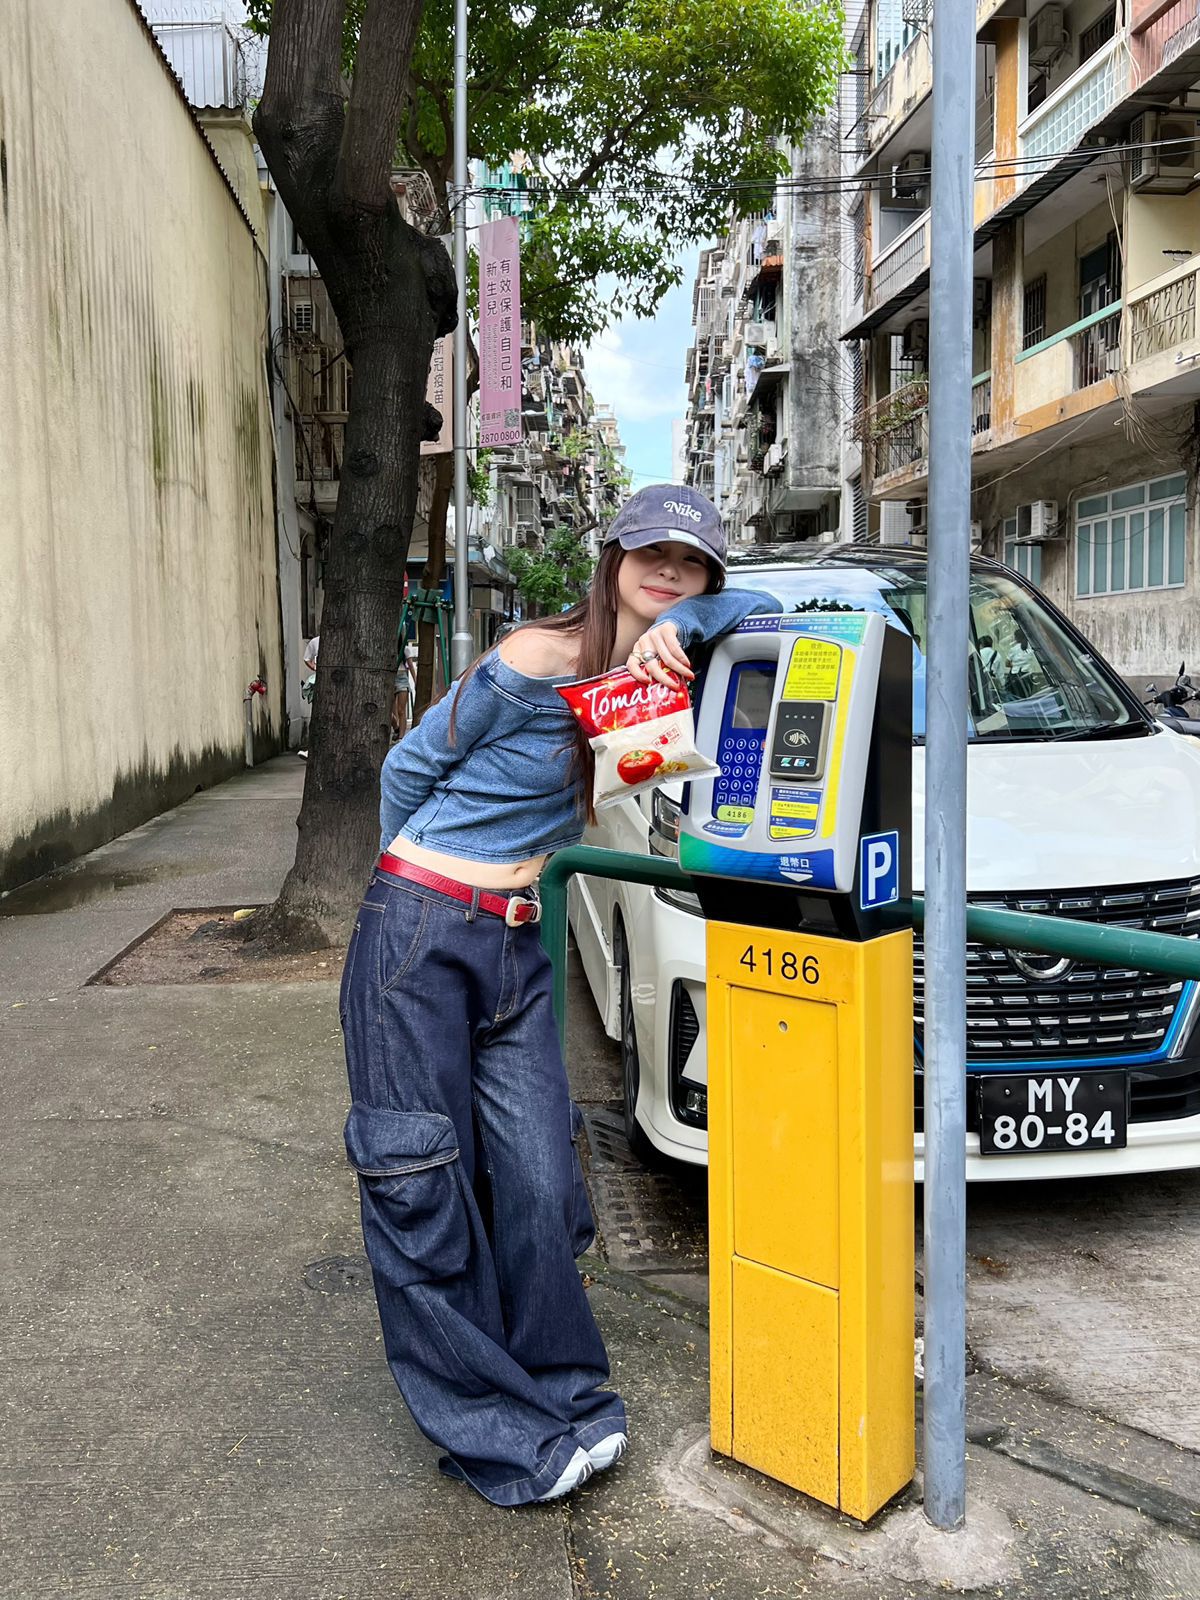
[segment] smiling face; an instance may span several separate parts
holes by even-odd
[[[701,551],[684,542],[664,541],[625,552],[617,576],[619,598],[622,611],[638,620],[644,628],[652,625],[658,617],[682,600],[705,592],[709,585],[711,568],[708,559]]]

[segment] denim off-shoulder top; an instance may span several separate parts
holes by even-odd
[[[400,836],[431,851],[491,864],[513,864],[548,854],[579,842],[585,825],[585,808],[574,766],[575,719],[557,689],[573,681],[572,676],[531,677],[509,666],[493,648],[467,680],[459,680],[388,753],[381,772],[381,849]],[[792,609],[768,593],[739,588],[685,600],[657,620],[675,622],[684,649],[708,644],[736,627],[746,616]],[[451,708],[456,708],[454,744],[449,741]]]

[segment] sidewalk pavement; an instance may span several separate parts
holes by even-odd
[[[8,1113],[2,1131],[7,1315],[0,1326],[5,1426],[0,1454],[0,1597],[133,1596],[164,1600],[434,1600],[706,1600],[748,1596],[931,1597],[949,1592],[1027,1597],[1200,1597],[1200,1488],[1194,1455],[983,1375],[972,1379],[971,1518],[965,1534],[937,1536],[924,1522],[915,1490],[865,1530],[707,1451],[706,1327],[703,1304],[595,1260],[593,1298],[635,1429],[628,1460],[560,1505],[500,1512],[436,1473],[436,1454],[411,1425],[384,1363],[340,1131],[346,1102],[334,983],[85,987],[86,979],[171,907],[261,903],[274,893],[290,861],[303,765],[287,756],[209,791],[0,905],[0,991]],[[595,1077],[595,1036],[573,1051]]]

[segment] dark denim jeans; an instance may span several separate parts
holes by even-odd
[[[549,965],[534,924],[517,927],[422,886],[377,870],[362,903],[349,947],[340,994],[352,1104],[345,1130],[346,1149],[359,1178],[364,1240],[372,1268],[389,1366],[415,1421],[448,1454],[440,1466],[500,1506],[530,1502],[553,1486],[575,1452],[626,1426],[621,1398],[599,1386],[608,1378],[608,1360],[574,1261],[595,1235],[574,1141],[581,1123],[569,1095],[552,1009]]]

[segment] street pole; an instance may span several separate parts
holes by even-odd
[[[935,979],[927,984],[925,1005],[924,1358],[924,1510],[934,1527],[949,1530],[964,1526],[966,1498],[965,1427],[966,835],[967,679],[969,624],[975,27],[976,6],[956,0],[936,7],[933,40],[929,445],[929,523],[925,783],[925,970]]]
[[[453,427],[454,477],[454,630],[451,642],[451,677],[458,678],[470,664],[474,652],[470,627],[467,508],[468,468],[467,441],[467,163],[467,0],[455,0],[454,55],[454,267],[457,284],[458,323],[454,338]]]

